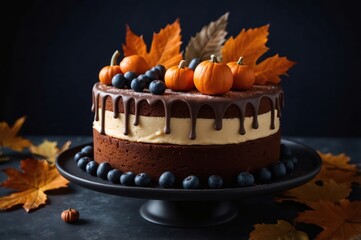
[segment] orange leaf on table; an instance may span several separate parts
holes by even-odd
[[[12,127],[8,127],[10,126],[5,122],[0,122],[0,147],[7,147],[13,150],[17,151],[21,151],[25,148],[30,146],[31,142],[28,140],[20,136],[18,136],[18,134],[26,118],[25,116],[20,118],[19,118]]]
[[[131,31],[129,26],[127,26],[126,37],[126,42],[123,46],[124,56],[135,55],[140,55],[147,61],[148,65],[152,67],[158,64],[162,64],[167,68],[177,65],[182,59],[182,54],[180,50],[181,44],[181,36],[180,34],[181,30],[178,18],[174,23],[168,25],[164,28],[159,31],[159,33],[154,33],[150,49],[148,53],[146,51],[146,45],[143,40],[142,36],[138,36]]]
[[[306,233],[299,231],[296,230],[291,224],[286,221],[282,220],[278,220],[276,224],[258,224],[254,225],[255,230],[253,230],[250,234],[249,239],[252,240],[265,240],[286,239],[305,240],[309,239]]]
[[[361,201],[357,201],[351,202],[345,199],[341,200],[339,204],[323,201],[311,203],[310,207],[314,210],[308,210],[299,214],[295,221],[305,223],[315,224],[323,228],[323,231],[315,238],[319,240],[324,239],[361,239]]]
[[[294,62],[289,60],[285,57],[281,57],[277,54],[273,56],[266,59],[260,63],[255,66],[254,69],[256,77],[256,83],[259,84],[263,85],[267,83],[271,83],[278,84],[281,80],[280,76],[285,75],[290,68],[296,63]]]
[[[22,171],[13,168],[9,168],[2,170],[8,175],[8,179],[1,183],[0,186],[13,189],[18,191],[7,196],[0,197],[0,209],[5,210],[17,205],[22,204],[24,209],[28,212],[33,209],[37,208],[41,205],[46,203],[47,196],[44,192],[46,191],[63,187],[67,187],[68,181],[59,174],[55,166],[51,166],[44,160],[27,159],[21,161],[21,166]]]
[[[257,60],[265,53],[267,52],[269,48],[265,46],[268,40],[269,28],[269,24],[261,27],[246,30],[244,29],[234,38],[231,36],[225,43],[222,49],[222,61],[226,63],[231,62],[237,62],[242,55],[243,59],[243,64],[252,66],[256,65]]]
[[[311,181],[299,187],[283,192],[281,196],[274,199],[278,202],[288,201],[289,200],[298,202],[303,203],[308,205],[312,203],[312,202],[316,202],[321,200],[323,201],[338,202],[343,199],[348,197],[352,190],[348,184],[344,183],[339,184],[332,180],[324,181],[321,186],[314,181]]]
[[[54,164],[55,162],[56,157],[62,152],[68,149],[71,143],[71,141],[67,141],[60,149],[57,147],[57,142],[53,141],[44,140],[42,143],[37,146],[33,145],[29,147],[31,153],[40,156],[40,158],[46,160],[50,164]]]

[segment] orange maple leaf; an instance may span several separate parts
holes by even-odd
[[[342,239],[361,239],[361,201],[357,201],[351,202],[345,198],[343,201],[342,199],[338,205],[334,203],[325,201],[315,202],[310,205],[313,210],[308,210],[302,213],[301,212],[295,220],[299,222],[315,224],[323,228],[323,231],[318,235],[316,239],[331,239],[335,240]]]
[[[25,148],[30,146],[31,144],[30,140],[25,139],[22,137],[18,136],[18,132],[19,132],[26,118],[25,116],[20,118],[19,118],[11,128],[9,126],[6,122],[0,122],[0,148],[7,147],[13,150],[17,151],[21,151]]]
[[[352,190],[348,184],[344,183],[338,184],[331,179],[327,181],[322,182],[322,185],[318,184],[314,181],[311,181],[301,186],[287,191],[281,194],[283,195],[276,198],[276,202],[281,202],[289,200],[307,204],[308,205],[312,203],[312,202],[316,202],[321,200],[323,201],[338,202],[343,199],[348,197]]]
[[[31,153],[36,155],[40,157],[40,159],[42,159],[47,160],[49,164],[54,164],[55,162],[56,157],[62,152],[68,149],[71,143],[71,141],[67,141],[60,149],[57,147],[57,142],[50,141],[46,140],[45,139],[42,143],[37,146],[32,145],[29,149]]]
[[[322,160],[322,167],[320,173],[314,178],[317,180],[323,180],[332,179],[338,183],[347,183],[349,184],[353,182],[356,183],[361,184],[361,179],[359,178],[357,168],[355,164],[350,164],[350,157],[343,153],[338,155],[334,155],[330,153],[326,153],[318,152]]]
[[[291,224],[286,221],[282,220],[278,220],[276,224],[258,224],[254,225],[255,230],[254,230],[250,233],[249,238],[251,240],[264,240],[285,239],[292,239],[307,240],[309,239],[306,233],[299,231],[296,230]]]
[[[122,45],[123,51],[125,56],[134,55],[139,55],[143,57],[147,62],[149,66],[154,66],[158,64],[161,64],[168,68],[172,66],[178,65],[182,58],[182,54],[180,51],[181,43],[181,36],[180,34],[181,30],[178,18],[174,23],[168,25],[164,28],[159,31],[159,33],[154,33],[149,53],[147,51],[147,47],[144,41],[142,36],[138,36],[132,32],[129,26],[127,26],[126,33],[126,42]]]
[[[47,196],[44,192],[48,190],[55,189],[68,186],[68,181],[59,174],[55,166],[51,166],[44,160],[27,159],[21,161],[21,169],[24,171],[19,171],[13,168],[9,168],[2,170],[8,175],[8,179],[3,182],[0,186],[13,189],[18,191],[7,196],[0,197],[0,209],[3,210],[10,208],[16,205],[23,204],[23,208],[28,212],[32,209],[34,209],[47,202]]]

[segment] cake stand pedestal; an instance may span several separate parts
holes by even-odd
[[[238,209],[232,204],[232,200],[243,199],[254,196],[280,192],[296,187],[305,183],[312,179],[320,170],[322,162],[318,154],[312,149],[302,144],[288,140],[282,139],[282,143],[291,148],[293,154],[298,158],[298,162],[293,172],[286,175],[283,179],[264,184],[258,184],[250,187],[236,188],[208,189],[165,189],[157,187],[147,187],[125,186],[119,184],[115,184],[90,175],[78,168],[73,158],[74,154],[80,151],[83,146],[92,144],[90,143],[75,147],[61,153],[56,160],[56,165],[61,175],[70,181],[86,188],[99,192],[121,196],[149,199],[140,209],[141,216],[147,221],[165,226],[188,227],[212,226],[225,223],[230,221],[236,217],[238,213]]]

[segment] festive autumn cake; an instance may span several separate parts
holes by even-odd
[[[94,159],[98,164],[107,163],[121,174],[127,173],[142,174],[155,184],[167,181],[165,175],[172,175],[172,183],[181,184],[186,188],[192,188],[213,183],[211,177],[220,179],[226,185],[230,186],[235,184],[240,173],[252,173],[268,167],[280,160],[280,148],[281,130],[280,126],[281,108],[283,104],[283,92],[279,82],[279,75],[284,74],[294,63],[276,55],[256,65],[252,50],[237,52],[229,41],[238,40],[232,38],[222,45],[225,34],[221,31],[222,39],[218,40],[218,49],[213,49],[215,53],[222,51],[222,62],[214,55],[203,56],[195,53],[190,53],[187,46],[188,55],[195,55],[186,61],[181,61],[183,57],[180,51],[180,27],[178,20],[154,35],[152,47],[149,53],[138,51],[134,42],[143,42],[142,38],[132,33],[128,26],[126,43],[123,47],[124,57],[118,64],[119,51],[112,56],[111,66],[103,67],[99,75],[100,81],[93,86],[93,110],[95,114],[93,125]],[[268,25],[258,29],[244,30],[239,35],[249,33],[248,38],[252,42],[251,38],[258,30],[261,37],[264,31],[267,40]],[[154,57],[152,50],[157,44],[164,54],[164,57]],[[272,61],[281,66],[283,70],[272,73]],[[164,41],[168,41],[168,51],[158,44],[162,36]],[[219,24],[227,18],[227,14],[211,24]],[[184,179],[188,179],[191,185],[184,185]],[[253,39],[256,48],[260,40]],[[190,40],[189,46],[196,44]],[[197,182],[191,187],[195,177]],[[175,39],[179,40],[170,44]]]

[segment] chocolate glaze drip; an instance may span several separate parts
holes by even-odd
[[[159,101],[163,102],[166,122],[165,120],[164,132],[168,135],[171,131],[170,126],[172,105],[177,101],[182,101],[188,106],[191,123],[191,129],[189,135],[190,139],[196,139],[196,127],[198,114],[203,105],[208,105],[213,109],[215,122],[214,128],[217,130],[222,130],[222,122],[224,114],[229,106],[236,105],[240,112],[240,127],[239,134],[243,135],[246,133],[244,125],[245,114],[247,105],[251,105],[253,112],[253,119],[252,126],[255,130],[259,127],[258,118],[260,103],[263,98],[269,98],[271,106],[271,120],[270,129],[275,129],[275,109],[277,109],[277,117],[281,117],[281,106],[284,106],[283,92],[281,88],[277,86],[255,86],[252,91],[242,92],[232,92],[223,96],[210,96],[202,95],[197,92],[178,93],[167,90],[164,95],[154,95],[147,92],[137,93],[132,90],[124,89],[119,89],[99,83],[96,83],[93,88],[92,105],[92,109],[95,113],[95,121],[99,121],[99,99],[101,104],[101,129],[100,133],[104,135],[105,123],[105,107],[106,99],[110,96],[113,106],[114,118],[119,118],[119,102],[122,101],[124,109],[125,124],[124,131],[124,135],[129,135],[130,104],[133,99],[135,102],[135,118],[133,125],[137,126],[139,123],[139,110],[141,101],[147,101],[150,106]]]

